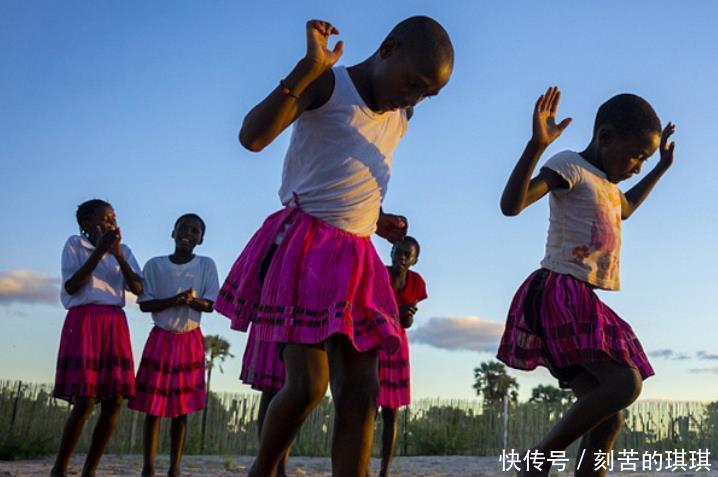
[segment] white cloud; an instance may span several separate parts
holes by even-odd
[[[698,351],[696,356],[700,359],[705,360],[718,360],[718,354],[711,353],[704,351]]]
[[[59,279],[51,277],[47,274],[25,269],[0,272],[0,304],[5,305],[12,303],[32,303],[55,304],[59,303]]]
[[[685,353],[680,353],[670,349],[661,349],[655,350],[647,353],[649,357],[657,358],[662,358],[676,360],[685,360],[690,359],[690,356]]]
[[[711,368],[699,368],[691,369],[690,371],[691,373],[702,374],[708,373],[709,374],[714,374],[718,375],[718,367],[713,367]]]
[[[465,350],[495,354],[498,348],[498,344],[504,329],[504,324],[487,320],[474,316],[465,317],[433,317],[425,325],[410,332],[410,338],[415,343],[423,343],[437,348],[449,350]]]

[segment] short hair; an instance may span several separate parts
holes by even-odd
[[[413,16],[398,23],[389,33],[384,41],[390,38],[395,39],[400,47],[405,47],[409,53],[418,53],[424,58],[440,64],[447,63],[453,68],[454,60],[454,48],[449,36],[445,29],[435,20],[426,16]]]
[[[81,235],[88,237],[92,234],[82,226],[94,216],[99,209],[106,207],[112,207],[109,203],[103,200],[97,199],[91,199],[80,204],[77,208],[76,215],[76,219],[79,226]]]
[[[414,246],[416,249],[416,254],[417,258],[418,258],[420,254],[421,248],[418,241],[414,237],[410,236],[407,235],[395,243],[392,248],[392,253],[398,245],[402,243],[407,243]]]
[[[205,235],[206,227],[205,223],[202,218],[198,215],[194,213],[188,213],[181,215],[176,221],[173,228],[176,228],[183,219],[188,218],[193,218],[199,221],[201,226],[202,236],[204,236]]]
[[[611,125],[621,134],[631,133],[634,134],[642,134],[656,132],[661,133],[661,122],[652,106],[643,98],[634,94],[625,93],[614,96],[600,106],[597,112],[594,125],[594,135],[598,132],[599,128],[605,125]]]

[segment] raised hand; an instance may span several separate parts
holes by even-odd
[[[105,253],[109,251],[115,255],[115,249],[119,249],[120,237],[120,233],[119,229],[112,229],[100,234],[97,243],[96,247],[100,252]],[[98,234],[100,233],[98,226]]]
[[[387,240],[391,243],[395,243],[402,239],[406,235],[408,228],[408,221],[405,217],[397,215],[380,213],[381,214],[377,223],[377,235]]]
[[[112,245],[110,249],[110,253],[116,257],[119,257],[121,254],[120,244],[121,242],[121,232],[119,228],[119,227],[112,230],[115,232],[116,238],[115,242]]]
[[[572,119],[568,117],[556,125],[556,115],[561,93],[558,87],[552,86],[542,95],[538,99],[536,103],[533,115],[533,136],[532,141],[543,147],[547,146],[560,136],[564,129],[569,125]]]
[[[401,326],[406,329],[411,327],[413,323],[414,316],[418,309],[416,304],[411,304],[407,305],[403,305],[399,307]]]
[[[673,123],[669,122],[663,130],[661,136],[659,149],[660,153],[660,159],[659,164],[667,168],[673,164],[674,156],[675,142],[672,141],[668,143],[670,136],[675,132],[676,128]]]
[[[334,27],[331,23],[319,20],[311,20],[306,23],[307,52],[305,57],[308,62],[321,73],[330,68],[336,63],[341,56],[343,51],[343,41],[338,41],[333,50],[328,50],[328,42],[330,35],[339,34],[338,29]]]

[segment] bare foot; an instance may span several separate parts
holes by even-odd
[[[65,469],[61,469],[56,466],[53,466],[50,473],[50,477],[67,477],[67,470]]]

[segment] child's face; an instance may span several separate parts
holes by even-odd
[[[93,240],[105,234],[106,232],[117,229],[117,224],[114,209],[110,206],[105,206],[97,209],[92,217],[83,227],[90,235]]]
[[[402,50],[382,45],[380,52],[380,61],[372,76],[372,90],[378,111],[383,112],[413,107],[424,98],[437,95],[450,79],[453,67],[449,64],[436,64],[430,61],[416,60],[415,56],[403,52]]]
[[[606,131],[602,136],[599,132],[599,147],[601,163],[608,179],[614,183],[622,182],[639,173],[646,160],[656,152],[661,137],[658,132],[647,133],[641,136],[631,135],[621,135],[613,131]]]
[[[396,269],[406,270],[417,263],[418,256],[416,247],[412,242],[401,241],[392,249],[392,266]]]
[[[193,217],[184,217],[174,228],[172,235],[175,241],[176,249],[189,252],[192,252],[197,245],[202,243],[203,238],[202,227],[200,221]]]

